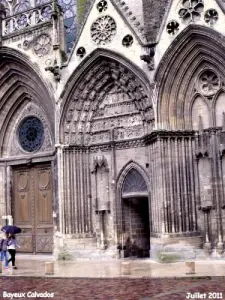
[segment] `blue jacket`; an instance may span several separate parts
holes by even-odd
[[[7,239],[2,239],[1,242],[0,247],[1,251],[7,251],[8,241]]]

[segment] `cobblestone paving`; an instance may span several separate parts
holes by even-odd
[[[2,277],[0,279],[0,299],[8,299],[2,295],[4,291],[11,293],[24,293],[36,291],[38,293],[43,293],[47,291],[49,293],[54,293],[54,297],[52,298],[41,297],[31,298],[25,294],[26,298],[17,297],[13,299],[43,299],[66,300],[147,300],[151,299],[170,300],[180,300],[187,299],[187,292],[192,293],[193,299],[210,299],[209,294],[210,292],[214,292],[211,299],[221,299],[225,300],[225,278],[219,277],[209,278],[173,278],[150,279],[145,278],[141,279],[128,279],[124,278],[118,279],[112,279],[104,278],[100,279],[70,278],[48,278]],[[205,293],[206,296],[202,298],[198,296]]]

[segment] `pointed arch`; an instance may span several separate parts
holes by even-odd
[[[7,148],[9,132],[12,127],[12,122],[16,123],[18,121],[15,117],[21,112],[27,103],[34,103],[42,109],[48,121],[48,125],[51,135],[52,140],[54,140],[54,96],[51,87],[43,79],[40,72],[36,66],[32,64],[26,56],[15,50],[4,47],[3,46],[0,50],[0,104],[0,136],[1,156],[6,145]]]
[[[144,181],[145,182],[148,194],[150,193],[150,179],[143,167],[133,160],[130,160],[121,170],[118,175],[117,178],[116,185],[119,192],[120,190],[120,196],[121,198],[122,189],[126,178],[129,173],[133,170],[134,170],[139,174],[140,174]]]
[[[202,96],[198,94],[198,95],[195,96],[194,99],[191,109],[192,123],[192,129],[197,131],[200,129],[199,126],[199,118],[201,118],[202,128],[203,129],[209,128],[211,124],[210,123],[209,107],[208,106],[206,102]]]
[[[67,83],[64,91],[61,96],[61,114],[59,127],[61,142],[67,144],[82,143],[82,137],[87,136],[90,132],[90,124],[94,115],[102,102],[108,94],[116,90],[126,95],[128,104],[134,106],[133,110],[139,113],[143,126],[149,129],[153,128],[154,118],[153,106],[150,97],[151,91],[148,80],[144,73],[137,67],[127,60],[111,51],[98,49],[93,52],[91,56],[87,57],[76,71],[72,74]]]
[[[117,177],[116,184],[116,198],[117,200],[115,204],[115,219],[116,237],[118,241],[120,235],[123,231],[123,226],[122,205],[122,200],[124,195],[126,198],[126,194],[123,195],[123,187],[126,179],[129,174],[133,170],[137,172],[144,181],[145,185],[146,185],[147,191],[143,194],[139,190],[139,196],[146,197],[148,197],[149,215],[150,217],[151,213],[151,202],[150,183],[150,179],[147,173],[144,169],[143,167],[133,160],[131,160],[127,162],[127,163],[120,171]],[[131,196],[132,198],[132,194],[127,194],[127,196]],[[135,193],[134,197],[136,197],[138,193]]]
[[[184,129],[191,130],[190,114],[191,100],[196,88],[199,89],[197,84],[200,72],[210,70],[225,80],[225,74],[223,66],[225,63],[225,55],[224,51],[225,43],[225,38],[213,30],[203,26],[191,24],[175,39],[165,54],[158,67],[155,78],[158,88],[158,99],[157,112],[158,128],[173,130]]]
[[[222,127],[224,126],[224,122],[225,106],[225,93],[224,89],[220,91],[215,99],[215,105],[214,103],[215,109],[215,126],[218,127]]]

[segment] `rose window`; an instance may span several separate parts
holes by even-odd
[[[91,36],[94,42],[98,45],[104,45],[111,42],[114,37],[116,33],[116,24],[114,20],[114,19],[109,16],[103,16],[99,18],[92,24],[91,31]]]
[[[34,51],[37,56],[42,57],[46,55],[50,52],[51,48],[51,38],[46,34],[42,34],[42,35],[38,37],[35,43],[34,47]]]
[[[189,24],[191,22],[195,22],[199,20],[203,11],[204,7],[203,0],[183,0],[182,3],[183,8],[180,9],[178,13],[179,15],[183,20],[185,24]]]
[[[43,142],[44,134],[44,130],[42,122],[37,118],[32,116],[25,119],[21,124],[18,131],[18,136],[20,144],[24,150],[28,152],[32,152],[39,149],[41,146]]]
[[[219,78],[214,72],[210,71],[206,71],[200,76],[199,81],[199,85],[201,90],[204,95],[209,96],[213,95],[214,94],[219,90],[220,86],[220,82]]]
[[[179,23],[175,21],[172,21],[168,23],[167,26],[167,32],[168,34],[173,36],[174,35],[178,33],[179,29]]]
[[[102,12],[107,10],[108,6],[107,1],[106,0],[102,0],[97,4],[97,8],[99,12]]]
[[[206,23],[210,25],[215,24],[218,19],[218,14],[216,10],[214,9],[208,9],[210,10],[206,11],[204,18]]]
[[[122,43],[122,45],[128,48],[129,47],[131,47],[133,43],[133,37],[131,35],[127,35],[123,38]]]

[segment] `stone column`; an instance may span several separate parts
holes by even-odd
[[[0,46],[2,46],[2,42],[3,30],[4,26],[3,25],[3,19],[4,19],[6,15],[5,11],[5,7],[4,7],[3,3],[0,3]]]
[[[5,173],[5,169],[4,165],[2,166],[0,166],[0,226],[3,226],[5,223],[3,219],[1,217],[6,215],[6,191],[5,178],[6,174]]]
[[[105,211],[103,210],[99,212],[100,222],[100,248],[101,250],[105,250],[106,246],[105,231]]]

